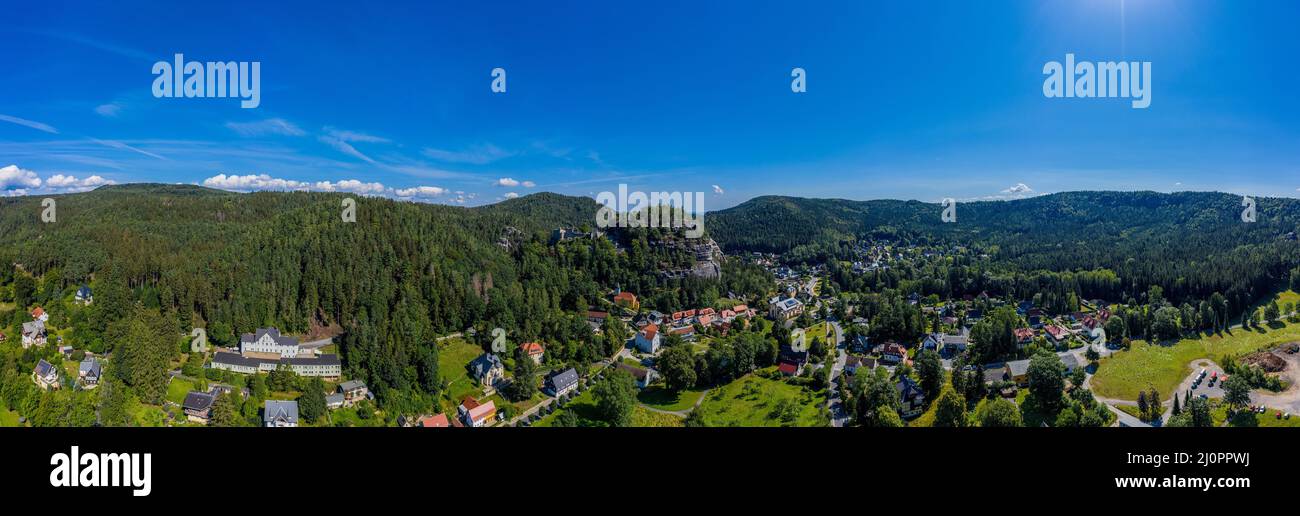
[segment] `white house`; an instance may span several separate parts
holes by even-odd
[[[659,349],[661,341],[661,337],[658,330],[658,325],[654,324],[649,324],[637,333],[634,344],[636,348],[645,353],[655,353]]]
[[[295,358],[299,352],[299,343],[297,339],[292,337],[282,336],[277,328],[262,328],[251,334],[241,334],[240,349],[242,353],[256,352],[277,354],[284,358]]]
[[[44,322],[39,320],[22,323],[22,344],[23,348],[28,348],[34,345],[39,346],[46,344],[46,330]]]
[[[86,285],[82,285],[76,292],[74,300],[75,303],[83,305],[88,305],[93,303],[93,295],[91,289]]]

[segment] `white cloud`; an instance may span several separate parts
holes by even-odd
[[[122,109],[121,105],[115,102],[113,103],[103,104],[96,107],[94,111],[98,114],[105,117],[115,117],[119,115]]]
[[[503,196],[507,199],[512,199],[516,198],[520,195],[514,192],[508,192]]]
[[[0,190],[24,190],[30,188],[37,188],[41,186],[42,182],[38,175],[34,172],[20,168],[15,165],[10,165],[0,168]]]
[[[519,181],[512,178],[500,178],[495,182],[495,186],[504,187],[516,187],[520,185]]]
[[[329,127],[325,127],[323,131],[330,137],[347,142],[385,143],[389,142],[388,139],[354,131],[342,130]]]
[[[293,180],[274,178],[266,174],[250,175],[233,175],[219,174],[205,179],[202,184],[207,187],[239,191],[268,190],[308,190],[312,187],[309,183]]]
[[[429,198],[442,196],[447,193],[446,189],[434,186],[417,186],[415,187],[395,190],[395,196],[402,198]]]
[[[1002,193],[1011,194],[1023,194],[1032,193],[1033,191],[1029,186],[1024,183],[1017,183],[1017,184],[1006,189],[1001,191]]]
[[[239,134],[246,137],[253,137],[267,135],[302,136],[306,133],[294,124],[281,118],[272,118],[259,121],[242,123],[236,122],[226,122],[226,127]]]
[[[381,183],[375,182],[368,183],[353,179],[339,181],[335,184],[328,181],[321,181],[317,182],[313,185],[313,189],[328,192],[346,192],[355,193],[363,195],[380,195],[385,193],[387,189]]]
[[[721,195],[724,194],[724,190],[718,185],[714,184],[716,185],[712,185],[713,192],[717,195]]]
[[[8,122],[53,134],[59,134],[59,132],[53,127],[43,123],[6,115],[0,114],[0,121]]]
[[[514,155],[514,153],[502,149],[492,144],[474,145],[462,151],[452,151],[434,148],[423,148],[422,153],[428,157],[440,161],[456,163],[483,164],[490,163]]]
[[[343,153],[357,158],[372,164],[376,162],[373,159],[362,153],[350,144],[343,140],[332,136],[319,136],[319,141],[327,144],[339,151]]]
[[[48,189],[57,191],[76,192],[91,190],[99,186],[115,184],[115,181],[109,180],[97,175],[93,175],[83,179],[76,178],[78,177],[61,174],[57,174],[46,179],[46,185]]]
[[[524,181],[520,184],[525,187],[528,188],[532,188],[536,186],[536,184],[532,181]]]

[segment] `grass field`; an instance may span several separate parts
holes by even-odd
[[[637,397],[641,403],[656,409],[676,412],[691,409],[703,394],[703,390],[687,390],[675,392],[658,385],[643,389]]]
[[[1090,382],[1093,390],[1098,396],[1120,399],[1136,399],[1138,392],[1152,386],[1162,393],[1169,393],[1175,390],[1181,381],[1192,372],[1189,365],[1193,360],[1205,358],[1216,360],[1226,355],[1238,355],[1251,352],[1278,344],[1300,340],[1300,324],[1277,323],[1267,331],[1235,329],[1232,333],[1182,340],[1170,345],[1150,344],[1144,341],[1133,341],[1131,349],[1102,359],[1095,375]]]
[[[19,414],[14,411],[0,408],[0,427],[14,427],[25,426],[18,423]]]
[[[552,426],[557,418],[563,413],[567,411],[574,411],[580,419],[597,419],[593,390],[589,389],[570,401],[562,407],[557,409],[552,413],[537,421],[533,426],[544,427]]]
[[[632,426],[637,427],[680,427],[684,426],[684,418],[674,415],[651,411],[641,406],[637,406],[634,410],[632,416]]]
[[[439,346],[439,374],[446,381],[448,398],[452,400],[460,400],[466,395],[482,394],[474,380],[470,378],[466,368],[467,364],[482,354],[482,349],[478,346],[459,338],[444,340]],[[449,407],[444,406],[444,411],[450,410],[454,411],[457,401]]]
[[[822,415],[826,400],[824,396],[797,386],[756,376],[751,374],[711,392],[697,410],[703,422],[708,426],[724,427],[729,426],[752,427],[777,426],[823,426],[828,423]]]
[[[193,389],[193,385],[190,381],[177,377],[173,377],[168,385],[166,397],[167,400],[177,404],[183,404],[186,395]]]

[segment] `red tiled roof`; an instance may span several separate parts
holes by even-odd
[[[642,331],[643,336],[647,339],[653,339],[658,331],[658,326],[655,324],[649,324],[643,328]]]
[[[1033,330],[1029,328],[1017,328],[1013,330],[1015,337],[1019,340],[1025,340],[1033,338]]]
[[[527,355],[531,355],[542,354],[544,351],[544,347],[542,344],[535,342],[527,342],[529,343],[524,343],[519,346]]]
[[[792,374],[796,374],[798,367],[795,363],[784,361],[779,364],[778,370],[783,373]]]
[[[444,414],[436,414],[438,415],[426,416],[419,418],[418,422],[420,427],[449,427],[450,423],[449,418]]]

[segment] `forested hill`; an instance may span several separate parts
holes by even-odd
[[[935,203],[889,200],[860,201],[772,196],[757,197],[732,208],[710,213],[706,223],[720,245],[729,250],[754,250],[783,253],[804,245],[855,237],[900,235],[915,238],[951,240],[966,243],[1003,239],[1018,235],[1044,239],[1055,245],[1061,239],[1160,236],[1171,238],[1198,238],[1213,234],[1213,239],[1229,246],[1263,242],[1295,229],[1300,221],[1300,200],[1281,198],[1257,198],[1258,223],[1244,225],[1240,219],[1242,198],[1236,195],[1208,192],[1184,192],[1169,194],[1150,192],[1068,192],[1017,200],[964,202],[957,204],[958,223],[944,225],[940,218],[942,207]]]
[[[706,221],[709,232],[728,251],[760,251],[784,253],[787,260],[816,262],[834,257],[848,260],[853,240],[876,237],[898,242],[967,245],[990,255],[984,270],[1009,274],[1045,271],[1111,270],[1119,276],[1125,293],[1144,292],[1149,285],[1161,285],[1173,299],[1204,298],[1216,291],[1245,300],[1259,296],[1277,287],[1300,261],[1300,250],[1293,237],[1300,224],[1300,199],[1257,198],[1257,223],[1242,223],[1242,197],[1223,193],[1190,192],[1167,194],[1151,192],[1068,192],[1019,200],[958,203],[956,223],[942,223],[940,204],[892,200],[858,201],[767,196],[756,198],[733,208],[711,213]]]

